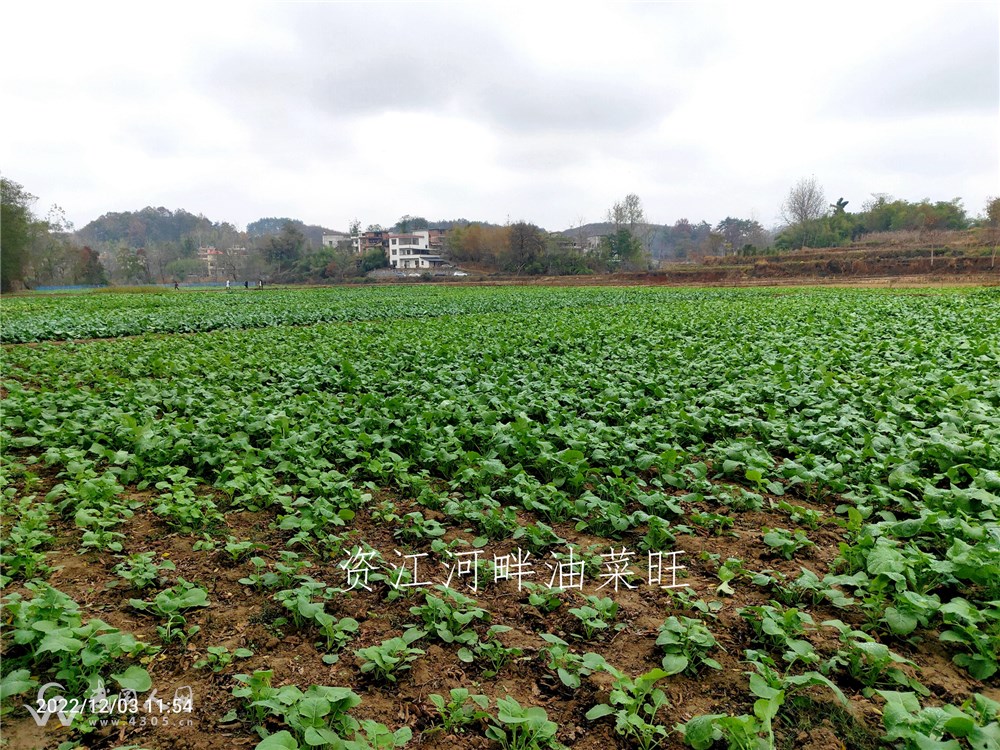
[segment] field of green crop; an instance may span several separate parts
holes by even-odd
[[[925,291],[366,287],[350,289],[18,297],[2,300],[2,639],[0,693],[4,739],[15,748],[478,748],[497,750],[645,748],[995,750],[1000,746],[1000,300],[999,290]]]

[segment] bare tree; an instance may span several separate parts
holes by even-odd
[[[585,249],[587,245],[586,232],[584,231],[584,227],[587,222],[585,217],[581,215],[577,217],[575,224],[576,242],[578,248]]]
[[[827,204],[823,188],[818,183],[815,176],[808,178],[802,178],[790,189],[789,193],[781,207],[781,217],[789,227],[797,228],[801,231],[802,245],[806,244],[810,224],[820,219],[826,214]]]
[[[634,232],[636,227],[647,224],[640,197],[635,194],[628,194],[623,201],[614,203],[612,208],[608,210],[607,220],[615,225],[615,231],[626,227],[630,232]]]

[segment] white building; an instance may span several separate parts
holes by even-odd
[[[336,248],[340,242],[346,242],[352,239],[349,235],[338,233],[333,233],[331,234],[324,234],[322,237],[322,243],[324,247]]]
[[[411,255],[399,256],[397,264],[392,267],[403,269],[428,269],[441,267],[445,265],[444,259],[438,255],[422,254],[420,255]]]
[[[402,269],[423,269],[439,267],[445,264],[442,256],[431,253],[431,232],[427,230],[423,230],[402,234],[388,234],[388,257],[390,267]]]

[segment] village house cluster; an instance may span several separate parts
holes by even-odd
[[[361,254],[373,249],[381,248],[386,255],[390,267],[396,269],[433,269],[447,264],[441,255],[444,239],[444,231],[436,229],[429,229],[396,234],[387,230],[365,231],[352,236],[340,234],[323,234],[323,246],[336,247],[343,242],[350,242],[352,248],[356,253]]]

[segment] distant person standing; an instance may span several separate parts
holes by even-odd
[[[259,279],[258,282],[258,287],[261,291],[264,287],[264,283],[262,279]]]
[[[249,290],[249,284],[248,280],[244,282],[245,289]]]
[[[179,284],[176,280],[174,283],[174,288],[175,290],[179,290]]]
[[[227,279],[226,282],[226,289],[229,290],[230,288],[230,280]]]

